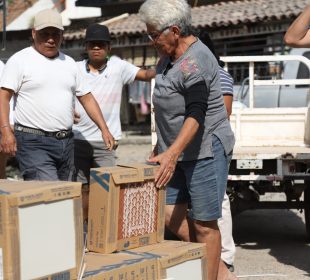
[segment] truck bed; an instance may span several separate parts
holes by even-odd
[[[233,130],[235,134],[236,142],[233,155],[233,159],[239,160],[244,159],[250,159],[267,160],[274,159],[291,160],[289,159],[299,160],[310,159],[310,123],[308,119],[310,108],[304,107],[299,108],[244,108],[236,109],[231,116],[230,121]]]
[[[253,146],[249,147],[241,146],[235,146],[233,153],[233,159],[276,159],[310,159],[310,146],[291,146],[293,147],[285,146],[278,146],[274,147],[270,146],[266,147],[260,146]]]

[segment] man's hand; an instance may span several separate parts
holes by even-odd
[[[15,137],[12,130],[10,126],[6,126],[1,128],[1,148],[2,152],[8,154],[12,156],[15,156],[17,150],[16,141]]]
[[[111,151],[117,147],[116,144],[117,146],[117,141],[115,141],[113,136],[112,135],[109,131],[110,130],[105,130],[107,131],[102,132],[102,137],[108,149],[109,150]]]
[[[160,167],[156,175],[155,174],[155,179],[156,187],[160,188],[164,186],[169,182],[172,177],[174,173],[177,162],[177,155],[173,154],[171,151],[167,150],[167,151],[149,159],[148,162],[156,163],[160,163]]]

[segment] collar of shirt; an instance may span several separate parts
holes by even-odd
[[[89,63],[90,63],[88,59],[85,65],[87,73],[91,72],[90,71]],[[96,70],[99,72],[100,75],[106,68],[107,66],[107,63],[103,66],[102,67],[102,68]]]

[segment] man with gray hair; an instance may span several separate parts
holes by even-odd
[[[112,149],[114,140],[108,129],[99,107],[88,88],[84,88],[81,83],[76,64],[72,58],[59,51],[63,36],[63,28],[61,16],[56,10],[46,9],[37,13],[34,18],[34,25],[32,31],[33,45],[14,54],[8,61],[2,75],[0,85],[0,113],[1,145],[4,152],[11,155],[16,155],[24,180],[72,180],[74,168],[74,146],[72,129],[74,110],[74,99],[76,95],[90,117],[97,125],[108,148]],[[9,102],[14,94],[16,98],[14,133],[9,122]]]
[[[229,123],[222,95],[217,61],[211,51],[191,32],[191,9],[186,0],[147,0],[141,6],[139,12],[140,17],[146,25],[148,37],[161,56],[160,61],[157,65],[153,98],[157,139],[157,144],[149,161],[161,164],[154,180],[158,187],[167,186],[166,209],[165,223],[168,228],[182,240],[206,243],[207,251],[207,280],[221,280],[236,279],[220,259],[221,247],[221,235],[216,221],[222,216],[222,202],[226,188],[228,173],[228,165],[230,161],[234,144],[234,136]],[[194,233],[189,232],[192,224]],[[191,208],[188,216],[189,203]]]

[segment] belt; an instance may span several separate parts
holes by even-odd
[[[52,132],[44,131],[44,130],[27,127],[19,124],[15,124],[14,126],[14,130],[32,134],[34,134],[49,137],[53,137],[57,139],[64,139],[70,137],[72,134],[72,130],[63,130]]]

